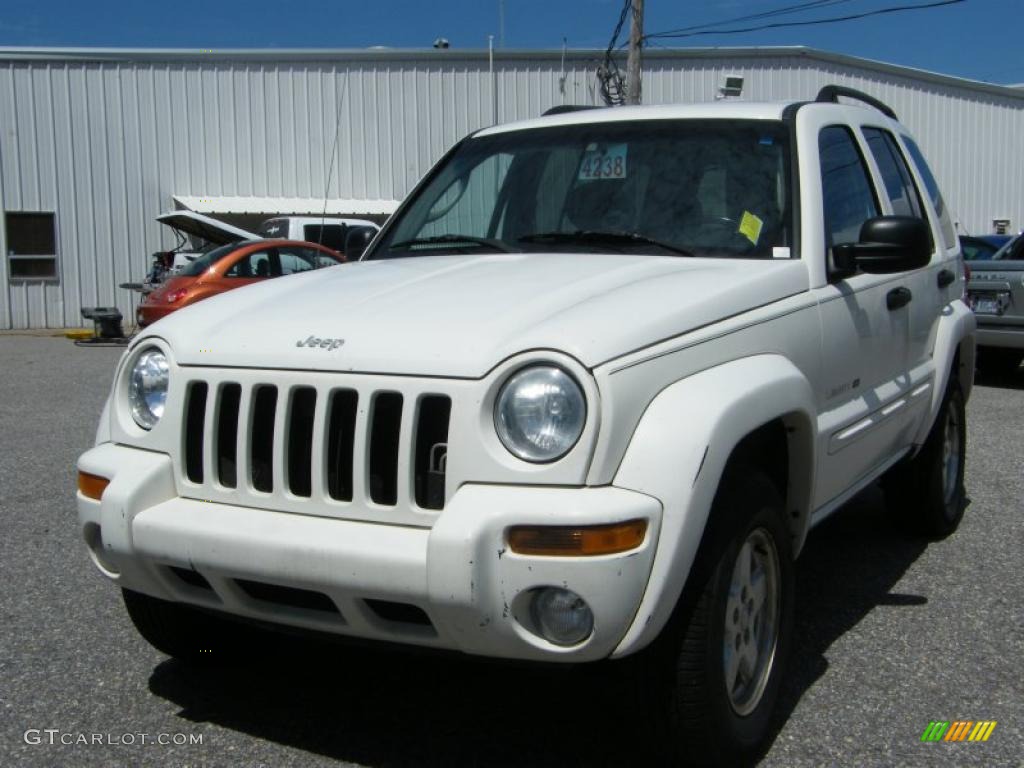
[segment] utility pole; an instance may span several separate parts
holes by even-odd
[[[631,21],[627,67],[626,104],[641,104],[641,53],[643,38],[643,24],[644,0],[631,0]]]

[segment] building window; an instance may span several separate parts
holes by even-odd
[[[5,225],[9,274],[11,280],[55,280],[58,276],[57,269],[55,215],[50,212],[6,212],[5,217]]]

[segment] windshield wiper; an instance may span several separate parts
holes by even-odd
[[[407,249],[417,245],[454,245],[461,244],[490,247],[495,250],[506,253],[513,253],[518,251],[500,240],[453,233],[447,233],[440,235],[408,239],[390,245],[388,249]]]
[[[527,234],[518,238],[518,242],[537,243],[578,243],[582,244],[591,243],[652,245],[679,255],[694,257],[694,253],[684,248],[657,240],[638,233],[615,231],[578,230],[572,232],[556,231]]]

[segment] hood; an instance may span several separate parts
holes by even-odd
[[[191,211],[176,211],[156,216],[157,221],[185,234],[195,236],[213,244],[220,245],[246,240],[261,239],[259,235]]]
[[[156,333],[170,343],[180,364],[366,372],[477,378],[511,355],[531,349],[553,349],[565,352],[590,367],[667,338],[806,290],[809,280],[802,261],[704,259],[663,256],[567,254],[534,254],[479,256],[431,256],[351,263],[254,284],[200,302],[163,320]]]

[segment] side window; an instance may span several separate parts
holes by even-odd
[[[831,126],[823,129],[819,135],[819,144],[825,224],[826,246],[830,248],[837,243],[857,242],[862,224],[867,220],[879,215],[879,209],[864,161],[849,129],[841,126]]]
[[[224,277],[233,278],[263,278],[275,276],[272,263],[271,250],[253,252],[242,258],[227,270]]]
[[[316,224],[309,224],[304,226],[304,240],[322,245],[340,251],[344,251],[345,240],[347,232],[347,226],[336,224],[328,224],[324,225]]]
[[[928,195],[939,218],[944,242],[947,249],[955,246],[957,241],[956,235],[949,212],[945,204],[937,183],[926,162],[920,149],[914,140],[906,135],[902,135],[903,140],[914,163],[925,185]]]
[[[325,253],[312,249],[303,249],[303,253],[308,260],[314,265],[314,268],[320,268],[334,266],[340,263],[340,257],[336,259]]]
[[[310,257],[310,251],[304,248],[279,248],[280,266],[280,271],[282,276],[311,270],[316,268],[316,263],[314,259]]]
[[[877,128],[864,128],[863,132],[869,147],[881,173],[888,197],[892,205],[894,214],[919,218],[925,218],[921,202],[908,167],[891,133]]]

